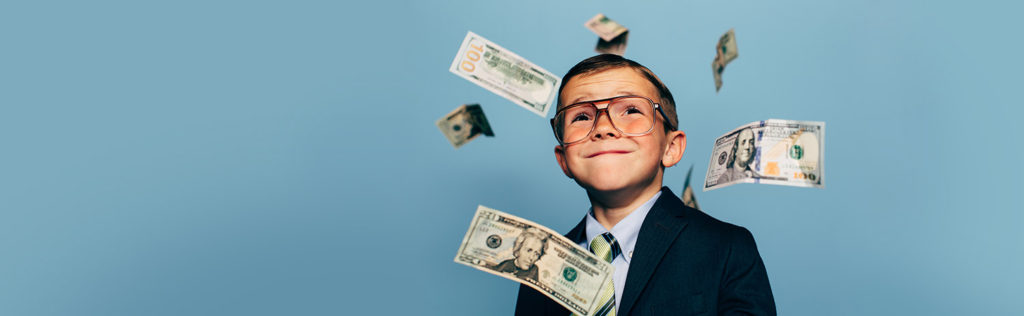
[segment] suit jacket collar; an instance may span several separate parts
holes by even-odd
[[[564,236],[572,240],[575,244],[579,244],[584,241],[586,237],[585,233],[586,221],[586,215],[571,231]]]
[[[622,295],[621,304],[617,309],[617,315],[627,315],[648,282],[656,267],[663,257],[669,247],[686,225],[683,211],[685,206],[679,198],[667,187],[663,187],[661,195],[645,218],[641,227],[628,273],[625,289],[616,291],[618,295]],[[570,231],[565,236],[577,244],[582,243],[586,237],[585,233],[586,217]]]

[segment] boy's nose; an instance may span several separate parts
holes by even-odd
[[[603,113],[599,113],[594,124],[595,126],[591,136],[593,140],[597,140],[607,138],[615,138],[620,136],[618,130],[612,125],[611,120],[609,115],[606,111]],[[599,115],[604,114],[606,115]]]

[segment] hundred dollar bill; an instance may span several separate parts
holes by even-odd
[[[486,39],[470,31],[466,36],[450,68],[451,72],[507,99],[545,118],[553,102],[560,83],[559,77]]]
[[[600,12],[583,25],[596,34],[602,39],[609,42],[620,35],[628,31],[628,29],[616,22],[608,18]]]
[[[477,209],[455,258],[455,262],[462,264],[524,284],[543,293],[572,312],[584,316],[594,315],[602,302],[598,300],[604,286],[610,285],[614,269],[611,265],[575,243],[548,228],[524,219],[480,205]]]
[[[713,60],[712,65],[713,74],[716,86],[716,92],[718,92],[722,85],[722,81],[721,76],[724,71],[726,65],[738,57],[738,50],[735,37],[734,30],[730,29],[729,31],[722,35],[716,47],[716,56]]]
[[[700,209],[695,197],[693,189],[690,183],[693,169],[693,165],[692,164],[689,170],[687,176],[681,196],[682,202],[686,205],[695,209]]]
[[[741,126],[716,139],[705,181],[704,192],[736,183],[760,183],[807,187],[824,188],[824,156],[825,122],[780,120],[771,119],[751,123]]]
[[[493,138],[494,134],[485,116],[481,107],[477,104],[471,104],[469,105],[462,105],[437,121],[436,124],[441,131],[455,148],[458,148],[481,134]]]

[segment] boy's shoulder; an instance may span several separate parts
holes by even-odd
[[[735,235],[748,235],[751,233],[744,227],[720,220],[712,216],[701,210],[687,206],[666,187],[663,190],[661,199],[665,200],[662,206],[666,211],[673,212],[684,220],[687,226],[693,226],[685,228],[696,230],[700,233],[716,235],[720,237]]]
[[[684,217],[688,217],[691,222],[706,225],[709,229],[729,231],[746,230],[741,226],[717,219],[701,210],[682,205],[684,209]]]

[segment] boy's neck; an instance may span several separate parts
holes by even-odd
[[[653,197],[661,188],[661,184],[635,189],[625,189],[617,191],[603,192],[592,192],[588,190],[588,196],[592,205],[594,218],[609,231],[619,222]]]

